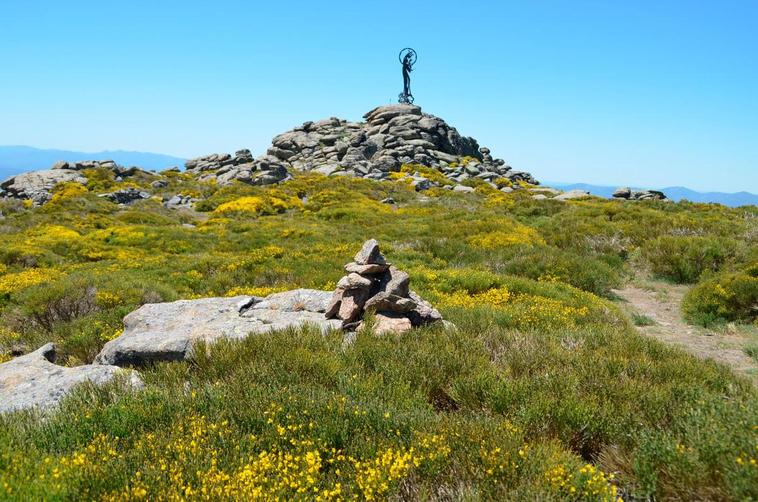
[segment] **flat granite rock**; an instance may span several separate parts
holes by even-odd
[[[136,372],[109,365],[86,365],[74,367],[65,367],[54,364],[56,349],[55,344],[49,343],[33,352],[13,359],[0,365],[0,413],[33,408],[44,410],[57,406],[61,399],[80,383],[89,382],[99,385],[106,383],[120,373],[128,372],[130,385],[135,388],[141,388],[143,384]]]
[[[222,339],[243,339],[249,335],[313,324],[325,332],[340,329],[340,320],[326,320],[323,313],[332,293],[313,290],[299,289],[275,294],[263,299],[249,296],[241,296],[226,298],[209,298],[144,305],[124,318],[124,331],[122,335],[107,343],[95,359],[95,364],[106,364],[119,366],[144,364],[153,361],[184,360],[190,355],[193,344],[199,341],[210,343]]]

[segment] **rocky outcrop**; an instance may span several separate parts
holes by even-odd
[[[65,367],[54,364],[56,352],[55,344],[50,343],[33,352],[13,359],[0,365],[0,413],[33,408],[48,409],[56,406],[64,396],[71,392],[77,385],[87,382],[98,384],[104,384],[126,370],[111,365],[87,365],[72,367]],[[135,389],[143,386],[137,373],[129,370],[126,374],[129,382]]]
[[[529,173],[515,171],[502,160],[493,158],[488,148],[480,148],[475,139],[462,136],[442,119],[422,112],[418,106],[401,104],[378,107],[364,115],[365,122],[351,122],[334,117],[316,122],[309,121],[294,129],[276,136],[266,154],[253,161],[248,150],[242,150],[233,156],[226,154],[215,154],[188,161],[186,165],[188,172],[198,174],[201,180],[215,179],[220,184],[227,184],[234,180],[255,184],[271,184],[287,179],[287,171],[313,171],[328,175],[347,175],[378,180],[389,179],[389,173],[398,170],[403,164],[415,164],[440,170],[454,185],[472,177],[491,182],[498,177],[538,184]],[[418,173],[411,173],[413,186],[419,191],[440,184]]]
[[[461,136],[457,130],[438,117],[423,113],[419,106],[400,104],[378,107],[364,115],[365,122],[354,123],[335,118],[314,122],[307,122],[291,131],[279,135],[274,138],[267,154],[287,163],[293,169],[310,171],[314,170],[327,174],[345,173],[356,176],[374,179],[385,179],[403,164],[415,164],[438,169],[450,179],[459,182],[471,177],[478,177],[485,180],[502,177],[536,183],[529,174],[514,171],[501,160],[492,158],[489,148],[480,148],[475,139]],[[424,185],[435,183],[427,179]]]
[[[190,355],[193,345],[199,341],[211,343],[221,339],[241,339],[250,335],[313,324],[324,331],[341,328],[341,322],[325,319],[323,314],[331,296],[331,292],[302,289],[271,295],[265,298],[245,296],[227,298],[209,298],[144,305],[124,318],[124,331],[122,335],[106,344],[95,360],[95,364],[118,365],[142,365],[153,361],[184,360]]]
[[[667,200],[666,196],[663,192],[655,190],[633,190],[628,187],[618,187],[611,196],[616,199],[631,200]]]
[[[236,180],[255,185],[267,185],[277,183],[288,179],[289,174],[285,165],[280,162],[276,158],[264,155],[254,160],[252,155],[248,149],[238,150],[234,155],[217,153],[189,160],[185,165],[187,172],[198,175],[198,180],[205,181],[215,180],[219,185],[226,185]]]
[[[131,187],[100,195],[99,196],[117,204],[130,204],[136,201],[150,198],[150,193],[135,188]]]
[[[575,190],[570,190],[559,194],[554,197],[555,200],[574,200],[587,198],[591,196],[591,195],[588,191],[579,189],[573,189]]]
[[[375,313],[375,332],[380,333],[392,331],[404,332],[414,327],[442,321],[442,317],[438,311],[410,289],[410,279],[408,274],[399,270],[387,262],[381,253],[377,241],[372,239],[365,243],[352,262],[345,265],[346,275],[340,279],[325,311],[325,317],[340,319],[344,329],[360,328],[366,311]]]
[[[33,201],[34,205],[40,205],[50,200],[52,196],[52,190],[58,183],[71,182],[86,184],[87,178],[76,171],[68,169],[51,169],[23,173],[12,177],[0,183],[0,198],[2,196],[20,199],[29,199]]]

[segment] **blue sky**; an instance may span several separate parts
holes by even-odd
[[[152,151],[186,157],[246,147],[263,154],[273,136],[307,120],[336,116],[356,120],[372,107],[395,101],[402,86],[397,50],[410,45],[420,53],[412,85],[418,104],[478,140],[517,169],[531,171],[538,179],[647,186],[685,185],[699,190],[758,191],[758,7],[757,1],[647,1],[429,2],[346,2],[141,1],[34,1],[3,0],[0,4],[0,144],[93,151],[111,149]]]

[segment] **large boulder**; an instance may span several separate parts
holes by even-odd
[[[128,365],[142,365],[153,361],[184,360],[191,354],[192,346],[199,341],[211,343],[221,339],[241,339],[253,334],[265,333],[274,330],[313,325],[324,331],[341,328],[339,321],[325,319],[323,315],[332,293],[313,290],[299,289],[262,298],[246,296],[223,298],[208,298],[144,305],[124,318],[124,331],[122,335],[107,343],[95,359],[95,364]]]
[[[0,365],[0,413],[33,408],[48,409],[56,406],[64,396],[71,392],[77,385],[87,382],[103,384],[114,378],[117,374],[125,372],[129,382],[135,388],[139,388],[143,385],[136,372],[108,365],[87,365],[72,367],[65,367],[54,364],[56,352],[55,344],[50,343],[31,353],[13,359]]]
[[[83,176],[78,172],[70,169],[51,169],[49,170],[31,171],[14,176],[0,183],[0,196],[3,196],[20,199],[29,199],[33,201],[34,205],[41,205],[48,201],[52,196],[52,190],[58,183],[71,182],[75,182],[83,184],[87,184],[87,178]]]

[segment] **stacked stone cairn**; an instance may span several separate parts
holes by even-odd
[[[372,239],[365,242],[361,249],[354,257],[354,261],[345,265],[346,275],[340,279],[325,312],[326,319],[336,318],[340,319],[344,330],[362,329],[364,316],[368,312],[375,312],[374,333],[381,334],[391,332],[405,332],[415,327],[442,321],[440,313],[418,295],[410,289],[410,279],[407,273],[399,270],[386,261],[380,251],[377,241]]]

